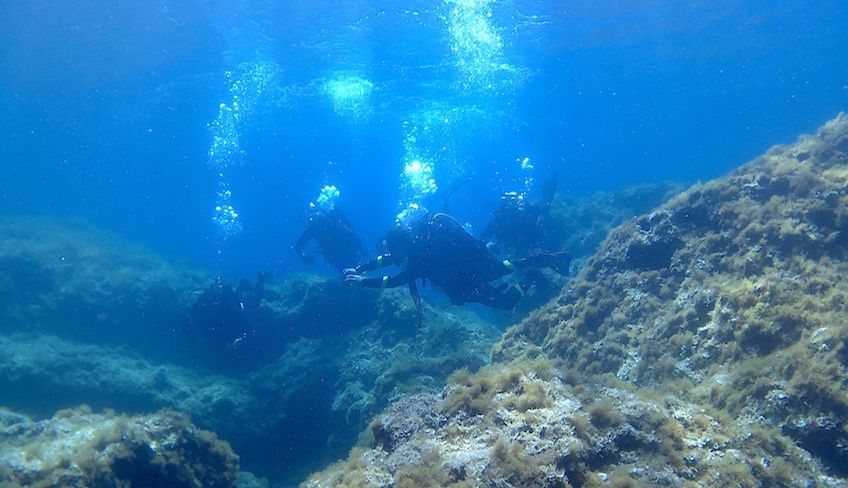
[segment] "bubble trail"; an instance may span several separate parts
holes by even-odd
[[[246,125],[265,101],[269,90],[276,81],[278,69],[275,64],[263,59],[240,65],[238,77],[231,71],[224,73],[231,82],[229,87],[230,103],[219,103],[217,118],[208,124],[211,135],[211,141],[208,153],[208,166],[218,180],[214,210],[212,218],[219,238],[224,241],[241,233],[243,229],[239,214],[232,202],[233,197],[228,178],[228,170],[242,163],[245,155],[240,143],[241,135]]]

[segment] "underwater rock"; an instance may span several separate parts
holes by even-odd
[[[488,351],[498,334],[497,329],[477,319],[473,312],[444,312],[425,306],[426,322],[418,328],[412,320],[396,330],[392,321],[367,325],[362,330],[328,340],[302,338],[289,344],[274,362],[241,378],[214,375],[180,366],[156,364],[120,347],[82,344],[48,335],[30,334],[0,335],[0,403],[31,414],[47,415],[54,410],[86,402],[96,407],[138,412],[168,407],[191,415],[196,423],[230,441],[252,468],[261,464],[256,460],[273,455],[281,445],[319,444],[339,457],[376,413],[393,399],[407,392],[439,391],[450,372],[463,366],[475,369],[487,361]],[[315,455],[294,449],[288,459],[272,458],[265,465],[278,463],[304,466],[301,456],[311,460]],[[301,431],[291,425],[306,417],[314,417],[313,424]],[[399,295],[392,300],[408,300],[408,296]]]
[[[482,320],[474,313],[463,309],[443,310],[424,304],[421,326],[414,318],[405,319],[396,328],[380,323],[366,327],[352,334],[344,349],[332,410],[343,414],[345,421],[362,429],[371,418],[391,401],[409,394],[424,392],[436,393],[440,391],[447,377],[455,370],[461,368],[476,370],[489,362],[490,349],[501,333],[496,327]],[[415,310],[410,303],[411,313]]]
[[[344,286],[339,279],[329,279],[307,274],[292,274],[268,283],[262,306],[253,323],[253,334],[234,353],[230,344],[208,344],[201,332],[187,327],[189,307],[213,281],[214,275],[171,262],[79,219],[64,220],[27,217],[0,217],[0,317],[7,332],[30,332],[34,330],[77,341],[126,346],[152,359],[196,366],[198,361],[219,372],[248,371],[272,362],[281,354],[286,344],[300,337],[320,337],[344,334],[376,320],[390,326],[408,318],[397,308],[403,305],[394,298],[385,299],[379,292]]]
[[[814,134],[788,146],[778,146],[724,178],[692,187],[647,214],[625,221],[613,231],[559,297],[506,332],[493,351],[494,364],[473,375],[459,372],[437,402],[431,397],[413,397],[390,407],[375,425],[376,446],[355,448],[349,458],[313,476],[302,486],[588,486],[603,485],[798,486],[846,486],[848,401],[848,145],[848,116],[841,114]]]
[[[185,307],[189,292],[201,286],[210,279],[206,274],[168,261],[139,246],[81,220],[27,217],[0,217],[0,319],[4,325],[4,332],[46,333],[79,341],[88,341],[100,344],[121,344],[160,358],[177,354],[171,340],[162,340],[172,336],[185,316]]]
[[[269,488],[270,485],[267,479],[263,478],[259,478],[253,474],[249,472],[243,471],[238,472],[237,485],[238,488]]]
[[[556,302],[535,313],[506,334],[496,349],[495,359],[504,360],[542,352],[584,373],[611,375],[643,386],[689,392],[687,399],[776,427],[821,459],[834,474],[845,475],[848,408],[848,378],[846,356],[848,336],[848,158],[848,117],[842,113],[812,136],[805,136],[792,146],[778,146],[724,178],[693,187],[652,212],[618,226],[572,284],[567,287]],[[816,435],[814,425],[822,418],[836,419],[834,427]]]
[[[0,217],[0,316],[6,332],[40,332],[77,341],[126,347],[156,361],[174,362],[195,367],[199,364],[220,373],[244,373],[274,362],[287,345],[301,337],[313,338],[343,335],[375,321],[392,328],[410,317],[398,295],[344,286],[340,280],[307,274],[291,274],[268,282],[260,311],[250,321],[253,329],[236,350],[232,342],[244,331],[240,328],[222,342],[220,337],[204,336],[203,324],[196,324],[200,330],[189,326],[188,308],[214,281],[214,275],[167,261],[143,248],[77,219],[62,220],[26,217]]]
[[[569,385],[543,362],[492,366],[474,375],[459,372],[441,395],[422,394],[410,396],[393,404],[372,423],[374,446],[355,448],[347,459],[311,476],[301,488],[318,488],[345,486],[380,487],[388,486],[443,487],[507,486],[520,487],[617,486],[682,486],[689,481],[701,486],[756,486],[758,481],[771,486],[807,485],[838,486],[838,480],[820,476],[820,467],[806,452],[787,442],[775,443],[767,430],[738,430],[724,418],[671,395],[647,397],[627,385]]]
[[[55,410],[84,402],[98,408],[114,408],[126,411],[148,411],[166,407],[190,414],[195,420],[219,433],[242,430],[244,420],[254,413],[256,399],[250,395],[242,382],[227,377],[206,375],[174,365],[157,365],[119,348],[81,344],[47,335],[15,334],[0,337],[0,403],[24,411],[45,415]]]
[[[52,486],[73,487],[160,486],[194,488],[199,486],[216,488],[235,487],[240,461],[227,443],[218,439],[215,434],[196,428],[186,416],[165,410],[149,415],[127,416],[108,412],[97,414],[84,407],[59,411],[52,418],[39,421],[5,410],[0,410],[0,484],[7,486]]]
[[[377,302],[382,300],[379,291],[347,286],[339,279],[332,279],[305,273],[296,273],[271,281],[267,287],[267,296],[263,302],[263,307],[269,316],[268,320],[276,328],[284,330],[298,337],[318,337],[343,333],[356,329],[377,319]]]
[[[300,408],[315,408],[305,404],[302,393],[309,390],[312,401],[324,402],[329,416],[332,399],[331,382],[326,386],[326,397],[319,397],[317,387],[326,378],[332,378],[339,365],[334,361],[335,349],[319,348],[315,340],[303,339],[290,345],[274,363],[242,379],[207,374],[176,365],[155,364],[131,352],[116,347],[81,344],[52,336],[15,334],[0,337],[0,399],[0,403],[28,413],[46,415],[53,411],[86,402],[96,408],[112,408],[133,413],[168,408],[190,415],[199,426],[214,431],[240,449],[268,440],[270,433],[289,429],[291,418],[297,416]],[[357,419],[363,426],[369,419]]]
[[[499,333],[471,312],[456,312],[425,306],[425,325],[418,327],[418,315],[407,290],[373,291],[343,286],[339,280],[298,273],[269,281],[253,332],[236,347],[212,346],[202,337],[181,330],[189,303],[212,282],[211,276],[169,265],[143,250],[84,224],[21,218],[1,221],[5,232],[0,240],[0,320],[8,326],[0,337],[0,402],[30,414],[43,415],[80,403],[137,412],[167,407],[190,414],[200,426],[213,430],[250,456],[250,462],[274,452],[278,443],[334,445],[333,457],[342,454],[375,414],[392,399],[406,392],[438,391],[449,373],[459,367],[478,368],[488,357],[488,349]],[[315,416],[315,426],[305,433],[291,429],[291,419],[304,415]],[[313,455],[293,451],[280,465],[305,466],[300,456],[312,459]],[[145,288],[152,282],[169,287]],[[128,310],[112,314],[111,308]],[[307,390],[310,401],[302,401]]]
[[[179,326],[184,317],[188,292],[201,286],[210,280],[204,273],[182,266],[175,265],[137,245],[129,243],[115,235],[97,228],[80,219],[57,219],[24,217],[0,217],[0,314],[6,331],[43,331],[70,338],[95,341],[100,344],[119,343],[152,353],[169,352],[169,342],[161,340]]]
[[[332,396],[331,383],[327,378],[333,378],[339,365],[335,361],[335,348],[324,347],[318,340],[303,338],[288,346],[283,354],[274,362],[250,374],[243,384],[243,388],[249,392],[253,401],[249,415],[241,420],[251,423],[242,428],[256,439],[267,437],[268,433],[274,430],[289,430],[289,421],[296,418],[306,410],[329,410],[330,397]]]
[[[633,217],[649,210],[666,201],[683,190],[684,185],[671,182],[659,182],[635,185],[610,192],[597,192],[577,197],[569,197],[563,194],[557,194],[550,207],[550,218],[544,220],[552,249],[568,251],[573,257],[571,268],[573,273],[585,266],[585,262],[597,249],[612,228]],[[540,270],[544,279],[536,283],[522,299],[515,310],[510,325],[542,306],[558,295],[559,290],[571,279],[550,270]],[[508,282],[516,284],[521,282],[526,278],[522,272],[504,279]]]
[[[555,248],[569,251],[579,261],[593,254],[612,228],[633,217],[649,211],[681,192],[685,187],[681,184],[670,182],[660,182],[636,185],[612,192],[598,192],[578,198],[571,198],[561,194],[557,195],[551,205],[549,222],[553,239],[557,244]]]

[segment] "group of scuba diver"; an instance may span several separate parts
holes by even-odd
[[[305,228],[292,249],[305,265],[314,264],[314,256],[305,251],[311,242],[324,261],[338,271],[345,285],[378,289],[408,286],[417,309],[422,311],[418,284],[430,283],[444,292],[453,304],[477,303],[500,310],[512,310],[529,291],[551,286],[541,269],[546,268],[561,276],[568,275],[572,256],[565,251],[553,249],[550,220],[550,209],[556,190],[557,179],[555,174],[545,184],[541,201],[528,201],[523,193],[509,192],[503,194],[499,205],[479,238],[475,238],[449,212],[449,199],[461,184],[456,185],[442,197],[442,211],[430,213],[425,207],[413,204],[399,214],[396,224],[382,239],[380,253],[374,260],[362,262],[367,253],[349,220],[332,198],[319,198],[318,204],[311,203]],[[232,347],[251,334],[255,315],[259,310],[265,281],[271,276],[260,272],[254,285],[243,279],[235,290],[218,279],[190,308],[188,316],[193,329],[207,329],[206,333],[232,336]],[[520,270],[523,278],[517,282],[495,282]],[[393,275],[373,275],[374,271],[392,266],[400,271]],[[326,187],[337,193],[335,187]]]
[[[527,202],[523,194],[508,192],[501,197],[501,203],[479,239],[475,238],[448,212],[429,213],[424,207],[413,205],[400,214],[395,227],[388,232],[382,241],[383,252],[373,260],[363,263],[358,262],[364,252],[362,244],[345,215],[335,204],[323,210],[317,207],[311,214],[306,228],[293,249],[305,264],[312,264],[313,258],[304,251],[307,242],[314,240],[319,252],[326,262],[341,271],[343,280],[348,285],[382,289],[407,285],[416,304],[421,307],[417,282],[431,283],[445,292],[453,304],[478,303],[501,310],[512,310],[530,287],[538,284],[541,279],[538,269],[548,268],[562,275],[568,274],[571,257],[567,252],[549,250],[549,211],[556,189],[556,179],[554,175],[545,186],[543,199],[538,202]],[[520,270],[525,271],[525,281],[512,285],[505,283],[495,286],[493,282]],[[394,265],[401,270],[398,274],[370,277],[369,272]],[[495,254],[495,249],[500,249],[500,254],[520,257],[502,258]],[[443,206],[448,210],[449,192],[445,197]]]

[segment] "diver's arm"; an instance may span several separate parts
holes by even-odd
[[[375,270],[387,267],[392,265],[391,257],[391,253],[385,253],[380,255],[375,259],[371,261],[367,262],[355,267],[354,270],[356,274],[360,274],[366,272]]]
[[[350,282],[354,282],[360,286],[368,288],[394,288],[413,282],[417,276],[413,271],[407,269],[394,276],[389,276],[387,275],[380,278],[362,278],[358,280],[350,280]],[[362,276],[360,275],[350,275],[353,276]]]

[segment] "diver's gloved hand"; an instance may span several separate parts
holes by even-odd
[[[314,260],[314,256],[306,254],[301,254],[299,257],[304,264],[309,265],[313,264]]]
[[[344,282],[348,285],[352,285],[361,286],[362,282],[365,278],[362,274],[349,273],[344,275]]]

